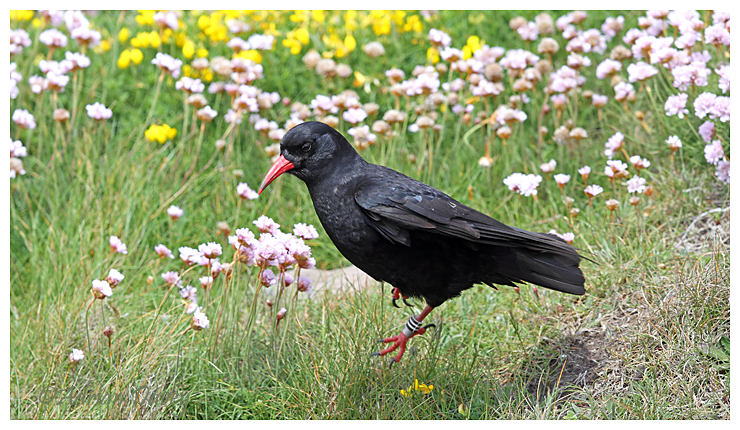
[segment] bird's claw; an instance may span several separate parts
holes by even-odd
[[[431,328],[435,328],[436,330],[436,325],[432,323],[433,324],[428,324],[422,327],[422,329],[427,330],[425,329]]]
[[[410,307],[414,306],[407,302],[407,297],[402,295],[399,289],[394,287],[392,291],[392,305],[397,308],[400,308],[396,302],[397,300],[402,299],[405,305],[409,307]]]

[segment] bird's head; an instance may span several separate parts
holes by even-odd
[[[279,157],[268,171],[258,191],[260,193],[273,181],[284,173],[289,173],[309,184],[321,175],[327,175],[331,169],[340,167],[345,164],[342,159],[350,160],[360,157],[346,139],[332,127],[320,122],[311,121],[299,124],[288,131],[281,141]]]

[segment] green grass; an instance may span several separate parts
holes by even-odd
[[[163,145],[142,138],[159,72],[149,63],[157,51],[147,47],[143,63],[121,71],[116,65],[119,52],[129,46],[116,38],[122,25],[136,30],[135,13],[102,13],[90,20],[113,43],[109,52],[89,54],[93,65],[81,75],[78,117],[67,129],[51,121],[51,93],[35,96],[24,82],[38,70],[33,61],[47,50],[33,45],[14,60],[24,77],[19,96],[9,105],[35,113],[38,128],[21,132],[11,123],[11,136],[28,146],[24,175],[10,181],[10,416],[15,419],[185,418],[192,419],[639,419],[729,418],[729,247],[718,245],[692,255],[675,244],[698,213],[729,205],[729,186],[717,182],[703,156],[703,143],[694,130],[701,122],[664,116],[663,100],[676,92],[666,69],[649,81],[652,92],[640,91],[628,114],[614,99],[609,83],[593,77],[601,56],[593,55],[585,89],[610,96],[602,121],[580,95],[569,109],[589,135],[576,149],[558,145],[551,138],[556,127],[554,112],[544,118],[549,131],[539,151],[535,124],[544,95],[541,82],[524,109],[529,118],[503,146],[498,138],[492,146],[493,168],[479,168],[487,130],[466,134],[471,128],[448,110],[438,113],[442,132],[426,135],[402,131],[397,139],[382,138],[361,155],[421,180],[506,223],[534,231],[574,231],[576,245],[594,261],[583,263],[588,293],[580,298],[543,290],[475,287],[430,314],[438,329],[413,339],[403,360],[388,370],[387,360],[368,355],[380,349],[377,339],[396,334],[407,317],[424,305],[398,310],[390,306],[390,286],[319,292],[291,303],[292,288],[280,303],[290,311],[275,331],[275,311],[263,304],[275,291],[260,291],[256,313],[251,314],[257,269],[237,265],[229,283],[218,277],[206,305],[212,328],[200,332],[186,331],[190,319],[176,290],[168,290],[159,274],[168,270],[185,271],[179,260],[159,260],[152,248],[161,242],[173,250],[214,240],[224,245],[224,261],[231,261],[232,251],[216,222],[225,221],[234,231],[265,213],[288,230],[298,221],[315,225],[321,236],[310,244],[318,267],[333,268],[347,264],[321,228],[304,185],[288,175],[272,184],[258,200],[241,202],[234,189],[241,180],[256,188],[271,163],[263,149],[269,142],[245,121],[233,136],[234,151],[219,153],[213,143],[225,133],[228,96],[206,96],[220,115],[207,126],[200,152],[195,151],[199,131],[182,139],[183,105],[172,79],[165,79],[154,113],[154,123],[166,123],[178,129],[177,138]],[[361,45],[377,38],[368,27],[355,31],[358,48],[341,61],[382,82],[368,93],[356,88],[362,102],[377,102],[385,112],[395,100],[380,91],[387,67],[402,67],[409,77],[412,66],[426,62],[426,33],[432,26],[449,31],[457,48],[473,33],[490,45],[536,50],[536,42],[523,43],[507,24],[516,12],[490,13],[485,24],[478,22],[479,13],[444,12],[420,32],[379,36],[388,53],[375,62],[361,52]],[[324,81],[283,48],[278,37],[275,50],[264,53],[265,78],[255,85],[307,104],[317,94],[335,94],[352,86],[352,79]],[[642,173],[656,192],[633,209],[624,186],[612,186],[603,175],[603,143],[617,130],[626,135],[628,153],[649,158],[653,165]],[[564,191],[582,212],[573,221],[552,178],[543,180],[536,200],[511,193],[501,181],[512,172],[539,173],[539,164],[553,158],[559,162],[556,170],[573,176]],[[126,275],[109,300],[93,302],[89,289],[93,279],[103,279],[112,267]],[[606,188],[589,208],[576,170],[586,163],[594,169],[590,181]],[[98,125],[84,115],[84,105],[97,101],[113,107],[113,119]],[[671,133],[680,136],[685,145],[672,162],[665,140]],[[128,255],[111,254],[107,238],[116,234],[128,245]],[[435,386],[430,394],[400,395],[415,381]],[[281,105],[262,115],[283,125],[290,111]],[[583,28],[599,27],[609,12],[590,12]],[[185,216],[173,223],[164,212],[172,203],[185,209]],[[72,348],[84,349],[86,358],[73,367],[66,360]],[[200,42],[214,55],[229,55],[226,45]],[[72,111],[72,84],[59,98],[59,104]],[[603,204],[609,197],[621,201],[613,219]],[[196,286],[203,269],[191,269],[184,281]],[[556,68],[565,63],[564,40],[556,34],[562,50],[554,57]],[[196,17],[185,15],[190,38],[197,35]],[[625,12],[625,29],[635,26],[639,12]],[[110,347],[101,330],[109,324],[116,328]],[[276,24],[281,32],[294,28],[284,15]],[[718,123],[718,133],[729,142],[729,124]],[[160,51],[182,56],[175,44],[165,44]],[[432,170],[422,151],[433,146]],[[633,114],[645,111],[647,131]],[[34,40],[40,31],[22,23]],[[312,48],[324,49],[316,32]],[[715,74],[707,90],[717,92]],[[538,13],[522,12],[530,21]]]

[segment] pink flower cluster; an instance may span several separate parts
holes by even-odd
[[[510,175],[502,182],[512,191],[524,196],[537,196],[537,188],[543,179],[540,175],[528,174],[526,175],[518,172]]]

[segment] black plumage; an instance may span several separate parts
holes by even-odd
[[[282,140],[280,158],[269,171],[259,191],[284,172],[294,175],[306,183],[319,219],[331,240],[347,259],[376,280],[390,283],[405,296],[423,298],[431,309],[478,283],[514,286],[524,281],[561,292],[579,295],[584,293],[584,276],[578,265],[581,258],[572,246],[553,235],[530,232],[506,225],[453,199],[435,188],[386,167],[367,163],[341,134],[331,127],[319,122],[305,122],[288,131]]]

